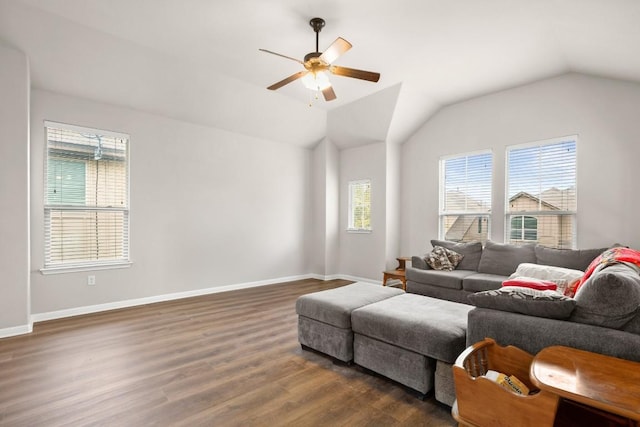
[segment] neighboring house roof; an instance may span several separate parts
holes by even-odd
[[[447,230],[445,238],[446,240],[455,241],[463,241],[466,235],[473,224],[477,220],[477,216],[458,216],[456,220],[452,226]]]
[[[490,209],[484,203],[473,198],[469,196],[465,193],[461,191],[454,190],[446,192],[446,197],[449,209],[452,206],[467,206],[464,210],[469,211],[476,211],[480,213],[490,212]]]
[[[523,197],[528,198],[536,202],[536,203],[540,202],[545,206],[552,210],[560,210],[560,208],[527,192],[522,191],[518,193],[517,193],[508,200],[511,202]]]

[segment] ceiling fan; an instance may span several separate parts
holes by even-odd
[[[319,33],[325,25],[325,21],[321,18],[311,18],[309,23],[316,34],[316,51],[309,53],[305,56],[303,61],[265,49],[258,49],[261,51],[272,54],[301,63],[305,69],[294,74],[268,87],[269,90],[276,90],[296,80],[301,79],[304,85],[311,90],[321,91],[326,101],[330,101],[336,99],[336,95],[326,73],[330,73],[339,76],[349,77],[373,82],[377,82],[380,77],[379,73],[332,65],[333,62],[352,47],[351,43],[340,37],[339,37],[323,52],[319,52]]]

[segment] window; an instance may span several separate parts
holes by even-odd
[[[537,218],[529,216],[521,216],[517,215],[511,217],[510,234],[512,241],[517,240],[522,240],[537,241]]]
[[[445,157],[440,160],[440,204],[439,208],[440,238],[446,240],[462,242],[478,240],[485,242],[489,235],[491,207],[492,165],[492,152],[482,152],[473,154]]]
[[[45,223],[45,270],[103,267],[125,265],[129,263],[129,247],[128,135],[50,122],[46,122]]]
[[[507,167],[506,234],[510,243],[538,243],[545,246],[557,248],[571,248],[575,246],[575,222],[577,206],[576,193],[576,161],[577,135],[510,147],[508,147],[506,155]]]
[[[348,230],[351,231],[371,231],[371,180],[364,180],[350,181],[348,185],[349,195],[349,207]]]

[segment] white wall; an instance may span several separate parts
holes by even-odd
[[[35,90],[33,94],[31,116],[32,148],[31,173],[32,243],[32,292],[33,314],[207,288],[294,277],[308,273],[305,256],[305,240],[308,228],[311,155],[310,150],[274,142],[81,99]],[[131,139],[131,268],[92,272],[96,277],[97,286],[87,286],[87,273],[43,275],[37,270],[43,266],[43,176],[44,136],[43,119],[128,133]]]
[[[0,337],[29,332],[31,327],[29,313],[29,174],[29,69],[27,56],[0,43],[0,213],[0,280]]]
[[[382,272],[385,266],[386,232],[386,144],[383,142],[342,150],[340,154],[340,188],[339,225],[339,270],[341,274],[378,281],[382,281]],[[372,216],[371,221],[372,233],[352,233],[346,231],[348,224],[348,181],[361,179],[371,179],[371,206]]]
[[[401,171],[400,156],[401,148],[398,144],[390,143],[386,143],[386,198],[385,219],[386,227],[385,252],[386,262],[385,269],[395,269],[398,265],[396,258],[402,256],[408,256],[400,252],[400,211],[401,213],[400,182]]]
[[[437,113],[403,146],[402,210],[402,251],[408,254],[422,254],[431,249],[429,240],[438,236],[438,161],[441,156],[490,148],[494,154],[492,240],[504,242],[504,154],[506,146],[578,133],[578,205],[577,244],[579,248],[602,247],[617,242],[640,248],[640,229],[637,225],[637,216],[640,211],[640,200],[637,187],[640,132],[640,85],[631,83],[576,74],[569,74],[448,106]]]
[[[339,257],[338,224],[338,197],[339,186],[338,182],[339,164],[338,151],[334,144],[327,137],[313,149],[313,191],[312,230],[313,242],[309,247],[310,271],[319,277],[330,278],[338,272],[337,261]]]

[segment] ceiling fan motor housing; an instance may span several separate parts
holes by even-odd
[[[317,18],[313,18],[309,21],[309,25],[313,28],[316,33],[320,32],[323,27],[325,26],[325,22],[324,19],[316,17]]]
[[[304,60],[305,63],[311,59],[313,58],[317,58],[321,56],[321,53],[319,52],[312,52],[305,55]]]

